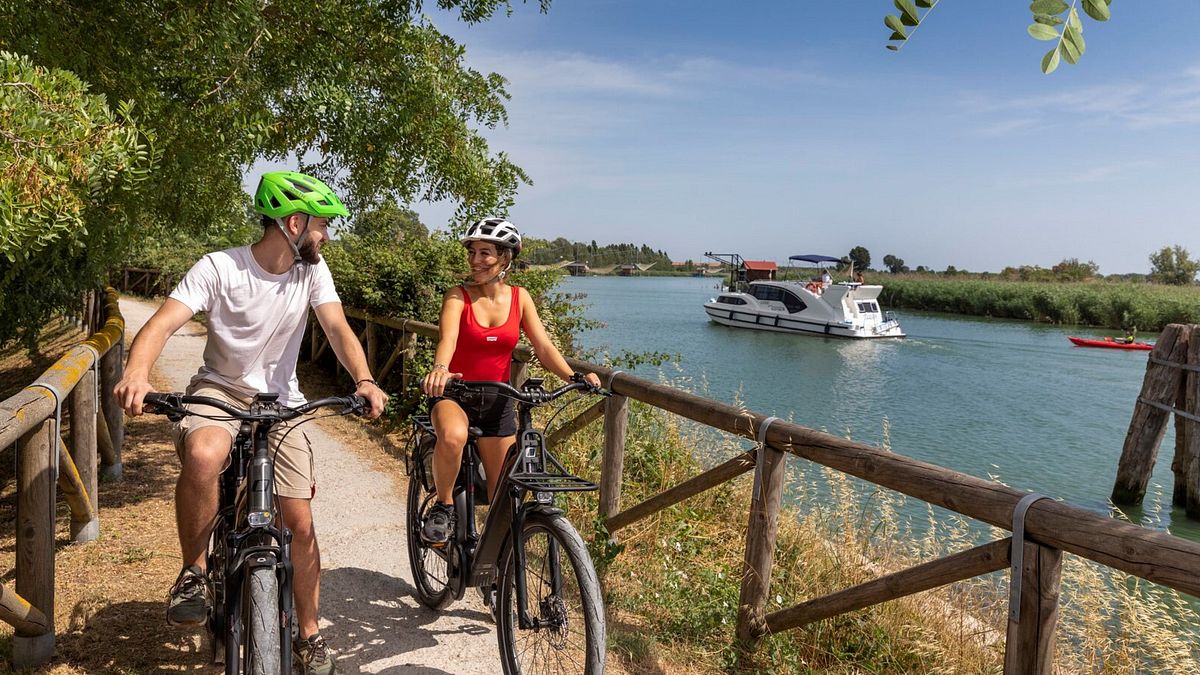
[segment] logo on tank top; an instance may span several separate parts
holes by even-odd
[[[486,336],[486,341],[489,342],[494,342],[498,341],[498,336]]]

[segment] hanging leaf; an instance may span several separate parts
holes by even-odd
[[[1064,44],[1068,47],[1073,48],[1077,57],[1082,55],[1085,51],[1086,47],[1082,32],[1068,23],[1064,31]]]
[[[1083,0],[1083,7],[1088,16],[1097,21],[1107,21],[1112,16],[1109,8],[1109,2],[1102,0]]]
[[[1058,66],[1060,61],[1059,47],[1057,46],[1048,52],[1047,52],[1042,61],[1041,67],[1043,74],[1049,74],[1055,70]]]
[[[1061,50],[1062,56],[1069,64],[1076,64],[1081,54],[1077,47],[1070,41],[1065,38],[1061,44]]]
[[[1078,34],[1082,35],[1083,31],[1083,25],[1075,8],[1072,8],[1068,16],[1067,24],[1073,28]]]
[[[895,32],[894,31],[888,39],[891,40],[898,40],[902,41],[907,39],[906,36],[900,34]]]
[[[904,24],[910,26],[914,26],[919,25],[919,17],[917,9],[911,0],[894,0],[894,5],[901,13],[901,19]]]
[[[935,0],[916,0],[916,4],[918,7],[932,9],[932,8],[936,2]]]
[[[1047,14],[1056,15],[1061,13],[1067,9],[1068,5],[1061,0],[1034,0],[1030,6],[1030,10],[1035,14]]]
[[[1063,19],[1059,18],[1059,17],[1046,14],[1038,14],[1034,16],[1034,20],[1038,23],[1044,24],[1050,26],[1060,25],[1064,23]]]
[[[1034,23],[1029,26],[1027,30],[1030,35],[1036,39],[1045,41],[1048,40],[1055,40],[1059,38],[1059,33],[1053,28],[1041,23]]]
[[[890,45],[885,45],[887,49],[894,51],[898,51],[899,47],[895,45],[892,45],[888,44]]]
[[[884,21],[885,25],[901,36],[901,39],[907,39],[907,35],[904,27],[899,17],[892,15],[887,15]]]

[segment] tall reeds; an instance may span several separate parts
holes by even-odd
[[[1192,286],[1187,287],[1124,283],[1046,283],[954,278],[946,279],[927,276],[889,276],[869,279],[871,283],[882,283],[881,303],[887,308],[903,308],[1055,323],[1095,326],[1117,329],[1133,326],[1145,331],[1161,330],[1168,323],[1200,323],[1200,290]]]

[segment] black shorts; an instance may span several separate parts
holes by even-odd
[[[456,392],[438,397],[431,397],[428,404],[430,412],[438,401],[449,400],[456,402],[466,414],[470,426],[478,427],[481,431],[481,437],[504,437],[516,435],[517,423],[515,412],[515,401],[507,396],[502,396],[494,392]]]

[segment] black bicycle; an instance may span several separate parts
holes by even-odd
[[[558,493],[596,490],[597,485],[569,473],[546,448],[542,432],[532,426],[532,410],[570,392],[593,389],[587,382],[574,382],[548,393],[541,379],[531,378],[518,390],[502,382],[450,381],[447,391],[492,392],[517,400],[519,424],[516,443],[508,450],[499,482],[480,534],[477,525],[477,508],[486,505],[487,490],[476,442],[480,430],[471,428],[453,493],[458,526],[451,542],[436,549],[424,543],[419,535],[423,521],[436,500],[432,466],[436,436],[428,415],[416,415],[406,465],[409,478],[407,518],[408,549],[418,600],[431,609],[442,609],[473,587],[481,588],[494,613],[503,670],[508,675],[527,673],[603,673],[606,650],[605,613],[598,578],[584,541],[554,502]]]
[[[176,422],[190,415],[241,422],[240,429],[233,442],[230,461],[219,478],[219,511],[207,553],[207,573],[213,601],[206,627],[212,639],[213,661],[224,664],[226,674],[289,675],[293,672],[291,642],[293,621],[292,566],[290,551],[292,532],[282,523],[274,489],[274,454],[268,449],[268,435],[272,427],[325,407],[342,408],[333,414],[366,413],[367,401],[357,396],[323,398],[294,408],[279,404],[277,394],[258,394],[245,411],[213,397],[150,393],[144,397],[144,411],[161,414]],[[211,406],[226,413],[228,417],[201,414],[184,408],[186,404]]]

